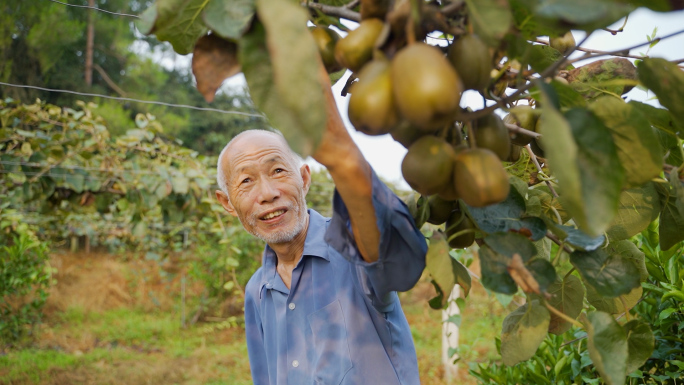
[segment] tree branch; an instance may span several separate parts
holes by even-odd
[[[325,14],[330,16],[339,17],[353,21],[357,22],[361,22],[360,14],[344,6],[340,7],[331,6],[329,5],[311,2],[302,2],[301,5],[309,8],[318,10]]]
[[[126,93],[112,81],[112,80],[107,74],[101,66],[97,64],[96,63],[93,67],[102,77],[105,82],[116,92],[122,97],[126,97]]]
[[[541,138],[542,135],[533,131],[528,130],[518,126],[514,124],[507,123],[503,123],[509,131],[515,133],[520,134],[531,137],[537,139]]]

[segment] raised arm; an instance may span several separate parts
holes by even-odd
[[[349,134],[339,114],[332,92],[328,76],[321,65],[321,75],[327,107],[328,119],[325,132],[320,145],[312,157],[327,168],[331,175],[338,191],[348,210],[353,234],[359,251],[366,262],[375,262],[379,256],[380,231],[377,226],[376,215],[372,199],[372,175],[370,166]]]

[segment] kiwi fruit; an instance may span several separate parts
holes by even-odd
[[[530,147],[533,153],[537,156],[543,158],[545,158],[545,153],[541,143],[541,140],[537,139],[533,139],[530,143]],[[538,119],[535,125],[535,130],[534,128],[535,133],[540,131],[541,119]]]
[[[378,58],[365,65],[359,74],[359,81],[353,84],[350,90],[351,94],[348,107],[348,115],[351,123],[357,130],[370,135],[380,135],[388,133],[400,121],[395,106],[390,75],[390,65],[388,60]]]
[[[322,26],[317,26],[315,27],[311,27],[310,30],[316,44],[326,70],[329,73],[340,71],[343,67],[336,61],[334,52],[336,44],[341,38],[339,34],[330,28]]]
[[[430,135],[422,137],[410,146],[407,153],[402,161],[401,168],[403,176],[407,183],[416,191],[425,196],[436,194],[444,189],[452,180],[455,152],[451,145],[439,138]]]
[[[506,161],[511,162],[516,162],[520,159],[522,151],[522,147],[518,145],[511,143],[510,152],[509,156],[506,160]]]
[[[390,134],[394,140],[398,142],[407,149],[419,138],[431,134],[419,129],[407,121],[402,119],[397,125],[390,129]]]
[[[538,118],[537,113],[533,108],[527,105],[519,105],[511,109],[509,114],[504,119],[505,123],[513,124],[530,131],[535,131]],[[510,132],[510,138],[512,143],[520,146],[524,146],[531,142],[533,138],[527,135]]]
[[[490,84],[490,72],[492,65],[492,56],[487,45],[476,35],[472,34],[468,34],[461,37],[452,44],[449,48],[447,56],[459,75],[465,89],[470,89],[482,91]]]
[[[562,36],[558,37],[551,37],[549,43],[550,46],[555,49],[564,54],[567,54],[568,52],[576,47],[576,42],[573,35],[571,31],[569,31]]]
[[[483,148],[475,148],[462,151],[456,154],[453,167],[454,171],[454,181],[455,189],[460,198],[467,204],[473,207],[482,207],[503,201],[508,195],[510,187],[508,176],[501,163],[497,155],[491,151]]]
[[[451,213],[445,224],[445,233],[450,247],[456,249],[466,248],[472,245],[475,239],[475,232],[470,232],[460,235],[457,237],[451,238],[454,234],[467,229],[475,229],[475,226],[471,220],[461,210],[456,210]]]
[[[487,149],[493,152],[503,161],[507,159],[510,153],[510,146],[511,142],[508,130],[501,119],[495,114],[490,114],[476,120],[472,127],[472,131],[475,141],[477,147]]]
[[[441,198],[437,195],[433,195],[428,198],[429,211],[430,213],[427,222],[436,225],[440,225],[446,222],[449,217],[454,209],[455,202],[450,200],[446,200]]]
[[[453,67],[439,49],[424,43],[414,43],[402,49],[396,54],[391,63],[391,74],[395,98],[400,114],[412,124],[423,130],[432,131],[453,123],[458,112],[462,89],[461,81]]]
[[[390,0],[361,0],[360,11],[361,20],[365,20],[371,18],[384,19],[389,9],[390,4]]]
[[[356,29],[352,31],[345,37],[338,41],[335,47],[334,56],[338,63],[354,72],[358,72],[367,62],[371,60],[376,41],[384,26],[384,22],[376,18],[371,18],[362,21]]]

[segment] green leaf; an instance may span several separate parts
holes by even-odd
[[[536,14],[541,17],[553,20],[576,29],[581,29],[586,31],[590,31],[609,26],[635,9],[633,6],[608,0],[578,0],[570,1],[548,0],[541,0],[536,9]]]
[[[493,260],[495,265],[492,269],[489,265],[486,272],[497,271],[510,277],[511,271],[511,262],[514,255],[518,253],[523,263],[524,267],[532,276],[538,285],[541,291],[545,291],[548,286],[556,280],[556,275],[555,270],[548,260],[543,257],[536,257],[537,253],[537,249],[535,245],[523,235],[512,232],[504,233],[493,233],[484,238],[484,242],[496,256]],[[487,283],[491,282],[488,275]],[[483,266],[483,281],[485,276]],[[485,265],[481,260],[481,266]],[[505,263],[505,269],[501,265]],[[505,285],[504,289],[509,289]],[[488,264],[491,260],[487,259]],[[496,279],[496,275],[492,278]],[[492,288],[493,291],[498,291]]]
[[[620,162],[625,171],[626,183],[627,187],[635,187],[640,186],[657,176],[662,171],[663,161],[663,154],[658,139],[649,122],[637,109],[621,100],[613,97],[599,97],[588,107],[605,125],[611,131]]]
[[[579,278],[573,275],[569,275],[562,281],[557,281],[551,284],[547,290],[550,297],[548,301],[549,304],[571,318],[576,319],[582,311],[584,298],[585,294],[585,290]],[[567,331],[571,328],[572,324],[559,317],[552,313],[550,320],[548,331],[553,334],[560,335]]]
[[[537,349],[546,336],[550,320],[549,311],[535,300],[520,307],[508,315],[504,320],[502,325],[501,344],[501,353],[504,364],[510,366],[529,359],[534,355]]]
[[[588,111],[576,108],[568,111],[565,119],[552,106],[546,92],[543,96],[545,110],[540,119],[541,123],[542,142],[552,171],[558,179],[561,192],[561,201],[581,229],[590,235],[596,236],[604,232],[617,210],[617,203],[624,177],[610,133],[603,123]]]
[[[430,213],[430,209],[427,197],[419,196],[416,201],[416,194],[410,194],[405,202],[417,228],[421,228],[426,222],[429,217]]]
[[[676,168],[673,179],[671,173],[671,183],[663,186],[659,182],[656,186],[663,196],[661,198],[661,211],[659,221],[659,241],[661,250],[668,250],[676,244],[684,239],[684,203],[684,199],[682,196],[682,188],[674,189],[676,178]]]
[[[495,292],[512,295],[516,293],[519,288],[508,272],[508,266],[511,258],[497,253],[484,244],[479,250],[479,254],[481,266],[481,272],[482,276],[481,281],[484,287]]]
[[[515,188],[511,188],[508,197],[502,202],[484,207],[480,208],[474,208],[466,205],[469,215],[473,220],[479,229],[486,233],[491,233],[512,231],[521,232],[531,232],[531,240],[538,240],[544,237],[546,233],[546,226],[540,218],[533,217],[521,218],[526,210],[525,200]]]
[[[632,89],[637,83],[637,78],[636,69],[630,60],[622,58],[610,58],[612,59],[598,60],[590,63],[581,67],[576,68],[568,72],[566,77],[572,88],[583,96],[588,99],[594,99],[606,95],[611,96],[617,99],[623,94]]]
[[[626,333],[628,344],[628,356],[626,373],[631,373],[639,368],[646,362],[653,352],[655,344],[653,333],[649,325],[638,320],[634,319],[626,323],[622,326]]]
[[[593,286],[585,282],[587,300],[596,310],[606,312],[612,314],[622,314],[625,310],[625,304],[627,308],[631,308],[636,305],[643,294],[643,288],[640,286],[633,289],[628,293],[619,297],[613,298],[606,297],[598,293]]]
[[[562,53],[548,45],[531,45],[529,52],[529,63],[533,70],[540,73],[552,65],[556,62],[564,57]]]
[[[217,34],[224,38],[237,40],[244,34],[251,24],[255,11],[255,4],[254,0],[210,0],[202,14],[203,19],[206,25]]]
[[[659,108],[633,100],[628,103],[630,105],[638,111],[645,117],[646,117],[653,127],[663,131],[672,135],[676,135],[679,131],[674,122],[671,114],[667,109]]]
[[[508,31],[512,23],[512,15],[507,0],[466,0],[467,8],[469,19],[473,23],[474,32],[490,46],[497,46],[499,42]]]
[[[426,268],[443,293],[441,305],[442,308],[446,307],[449,296],[455,284],[460,285],[463,289],[466,296],[468,295],[471,285],[471,278],[466,268],[460,263],[450,256],[449,252],[450,248],[443,234],[438,231],[434,231],[430,241],[428,252],[426,258]]]
[[[605,249],[610,255],[618,255],[623,258],[631,260],[637,268],[639,272],[640,281],[645,282],[649,276],[645,263],[645,254],[633,243],[629,240],[624,240],[610,243]]]
[[[657,95],[660,102],[664,107],[668,108],[676,123],[680,128],[684,128],[684,72],[675,64],[661,58],[648,58],[641,61],[638,65],[638,76],[640,81]]]
[[[607,235],[612,242],[627,239],[639,233],[648,227],[648,225],[658,217],[661,208],[660,201],[653,182],[649,182],[640,187],[624,190],[620,195],[618,209],[616,214],[607,231]]]
[[[208,30],[201,19],[200,15],[207,5],[208,0],[157,0],[152,6],[141,15],[141,18],[137,25],[141,32],[148,34],[154,33],[158,40],[170,42],[177,53],[184,55],[191,53],[195,43],[202,35],[206,34]]]
[[[297,4],[284,0],[258,0],[257,5],[257,12],[261,22],[254,25],[253,29],[243,37],[240,46],[240,58],[251,96],[257,107],[265,113],[274,127],[281,131],[294,151],[305,157],[311,154],[318,145],[326,126],[327,118],[322,86],[319,80],[319,55],[312,37],[306,25],[307,16],[305,11]]]
[[[550,84],[550,85],[558,96],[561,109],[565,109],[575,107],[586,107],[587,103],[586,99],[583,96],[568,85],[554,79]],[[540,101],[542,99],[540,90],[536,87],[531,90],[530,94],[535,100]]]
[[[534,244],[524,236],[516,233],[508,232],[501,232],[491,234],[484,238],[484,242],[495,252],[506,256],[510,258],[516,253],[520,255],[523,261],[527,261],[537,255],[537,250]]]
[[[628,355],[628,345],[627,336],[625,330],[614,320],[610,314],[602,312],[593,312],[588,315],[589,322],[586,326],[588,335],[588,348],[590,356],[596,368],[601,375],[602,379],[609,385],[623,385],[625,381]]]
[[[611,254],[602,249],[591,251],[592,252],[574,251],[570,256],[570,261],[577,269],[585,280],[595,288],[599,294],[609,297],[616,297],[628,293],[633,289],[640,286],[640,273],[637,267],[631,259],[615,253]]]
[[[559,237],[559,239],[572,246],[580,250],[587,251],[595,250],[603,245],[606,241],[605,236],[601,235],[594,237],[588,235],[579,229],[570,226],[550,224],[549,228],[553,233]]]

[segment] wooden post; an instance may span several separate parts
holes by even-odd
[[[88,87],[92,86],[93,60],[94,38],[94,12],[91,8],[87,10],[88,15],[87,28],[87,39],[86,43],[85,64],[85,82]],[[95,7],[95,0],[88,0],[88,5],[91,7]]]
[[[448,350],[457,348],[459,344],[459,327],[452,322],[446,322],[451,316],[460,314],[460,310],[455,300],[460,297],[460,287],[455,285],[449,297],[449,304],[447,308],[442,311],[442,360],[445,371],[445,376],[447,384],[453,383],[458,376],[458,366],[452,362],[459,357],[455,354],[451,357]]]

